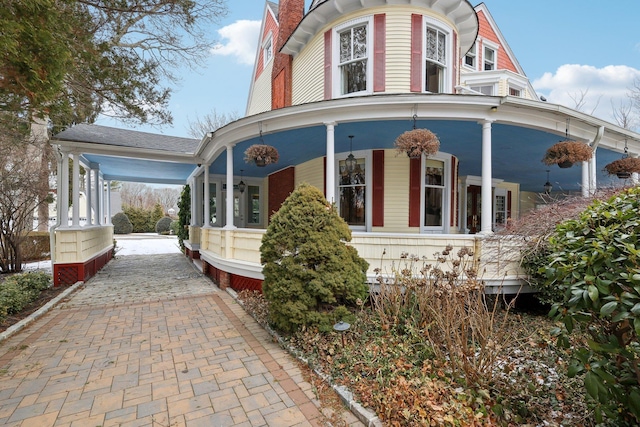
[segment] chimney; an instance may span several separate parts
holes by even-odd
[[[272,109],[277,109],[292,105],[292,57],[286,54],[280,53],[280,50],[296,28],[304,16],[304,0],[280,0],[279,4],[278,15],[279,27],[276,44],[274,51],[274,62],[272,72]]]

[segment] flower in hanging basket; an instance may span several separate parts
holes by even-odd
[[[437,136],[432,132],[426,129],[414,129],[399,135],[395,141],[396,149],[400,152],[405,152],[411,158],[419,157],[423,154],[429,157],[437,153],[440,146],[440,142]]]
[[[558,164],[562,167],[570,166],[575,163],[587,161],[591,159],[593,155],[593,150],[587,144],[575,141],[560,141],[549,148],[546,152],[542,162],[548,165]]]
[[[276,148],[272,146],[263,144],[254,144],[249,147],[245,152],[245,157],[244,159],[246,163],[253,162],[258,166],[265,166],[269,164],[277,163],[279,159],[279,154]]]
[[[630,177],[631,173],[640,173],[640,158],[625,157],[614,161],[606,165],[605,168],[606,172],[611,175],[617,175],[620,179],[625,179]]]

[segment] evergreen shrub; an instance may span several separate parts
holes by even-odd
[[[547,287],[555,286],[564,294],[563,300],[553,305],[550,314],[563,323],[556,331],[559,345],[570,349],[572,359],[567,370],[570,376],[582,375],[598,423],[606,422],[618,426],[640,424],[640,293],[640,188],[635,187],[620,193],[605,201],[596,199],[578,218],[560,223],[548,241],[548,253],[545,266],[539,267]],[[583,344],[571,343],[568,336],[576,330],[588,335]]]
[[[40,296],[41,292],[49,287],[51,282],[51,277],[45,273],[37,272],[31,272],[29,273],[18,274],[9,277],[0,284],[0,321],[4,320],[7,316],[18,312]]]
[[[112,217],[111,221],[114,227],[114,234],[130,234],[133,230],[133,226],[127,215],[123,212],[119,212]]]
[[[307,184],[301,184],[284,202],[278,212],[274,214],[263,238],[260,250],[264,276],[263,291],[270,307],[269,320],[276,329],[285,332],[293,332],[305,326],[316,326],[323,331],[329,331],[335,320],[330,313],[342,306],[355,307],[358,300],[363,300],[367,297],[368,287],[366,280],[367,262],[359,256],[354,248],[345,243],[351,241],[351,232],[347,224],[317,188]]]
[[[155,231],[159,234],[169,234],[170,228],[171,228],[172,220],[170,217],[166,216],[157,221],[156,225],[155,226]]]

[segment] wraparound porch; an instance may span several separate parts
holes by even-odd
[[[442,252],[448,244],[453,246],[452,254],[456,254],[462,247],[472,248],[488,293],[499,293],[512,294],[531,291],[524,283],[524,273],[519,265],[519,252],[514,242],[509,239],[502,239],[492,236],[452,234],[440,235],[353,232],[351,244],[369,264],[368,280],[371,284],[375,283],[376,269],[380,269],[381,275],[391,275],[395,267],[404,265],[403,253],[415,255],[421,259],[420,263],[434,264],[438,261],[436,253]],[[186,242],[187,254],[192,258],[199,258],[203,264],[203,271],[219,283],[222,288],[230,287],[236,290],[250,289],[255,290],[260,289],[263,278],[260,260],[260,247],[264,229],[229,229],[191,226],[189,230],[190,241]]]

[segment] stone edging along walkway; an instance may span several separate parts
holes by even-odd
[[[342,401],[355,416],[368,427],[382,427],[383,424],[377,415],[364,407],[354,399],[352,392],[346,387],[334,384],[330,376],[317,369],[313,369],[314,373],[327,382],[338,395]],[[308,361],[302,357],[293,349],[269,326],[264,329],[277,340],[281,347],[294,357],[309,367]],[[237,294],[234,290],[227,288],[227,291],[237,302],[244,309],[243,303],[238,299]],[[255,317],[251,315],[257,321]]]
[[[8,328],[0,334],[0,344],[4,341],[30,325],[59,304],[63,300],[68,297],[84,285],[84,282],[76,282],[76,283],[58,295],[32,314],[13,325]]]

